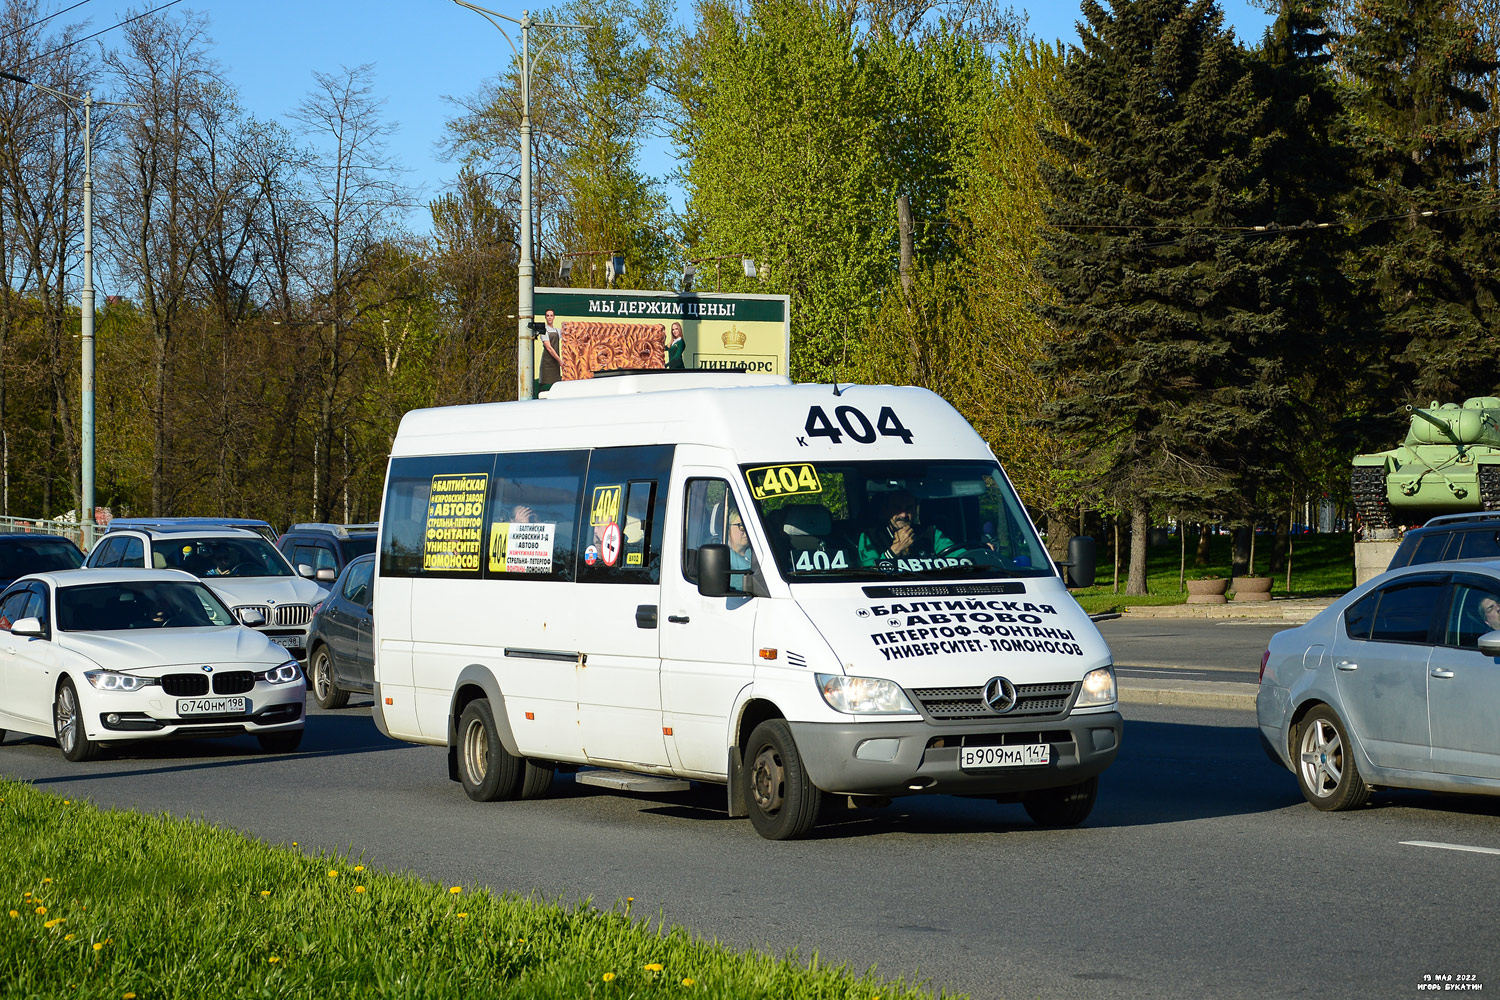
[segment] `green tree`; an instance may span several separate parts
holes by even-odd
[[[1095,0],[1085,0],[1081,52],[1069,62],[1055,106],[1067,130],[1050,133],[1049,142],[1061,165],[1042,168],[1051,196],[1044,272],[1056,292],[1056,304],[1043,304],[1040,314],[1059,329],[1041,371],[1058,382],[1060,396],[1049,412],[1049,424],[1087,447],[1098,483],[1130,514],[1132,530],[1128,594],[1145,593],[1146,532],[1150,510],[1241,512],[1247,504],[1243,485],[1265,458],[1257,439],[1274,430],[1274,403],[1283,391],[1278,316],[1263,309],[1261,287],[1273,251],[1242,234],[1258,206],[1256,136],[1262,112],[1241,52],[1211,0],[1119,0],[1108,14]]]

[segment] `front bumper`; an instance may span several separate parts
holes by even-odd
[[[921,721],[880,723],[789,723],[809,777],[820,790],[837,794],[892,796],[927,793],[996,796],[1077,784],[1104,771],[1114,760],[1121,744],[1123,721],[1118,711],[1075,715],[1052,721],[1021,720],[1011,723],[982,722],[940,727]],[[959,748],[964,745],[1014,745],[1044,743],[1051,747],[1051,761],[1044,765],[963,770],[959,764]]]
[[[301,677],[294,682],[276,685],[260,682],[244,695],[245,711],[184,716],[177,713],[178,699],[156,688],[133,692],[92,692],[80,696],[84,728],[90,739],[102,742],[179,737],[238,735],[301,728],[304,724],[306,689]]]

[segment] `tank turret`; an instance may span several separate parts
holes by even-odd
[[[1403,444],[1389,451],[1356,456],[1353,461],[1352,484],[1356,513],[1366,530],[1380,530],[1422,523],[1436,514],[1500,509],[1500,397],[1473,397],[1460,404],[1434,402],[1426,408],[1406,407],[1412,418]]]

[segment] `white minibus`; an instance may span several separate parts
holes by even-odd
[[[930,391],[910,387],[792,384],[782,376],[687,371],[625,374],[558,384],[540,400],[424,409],[405,414],[392,448],[380,523],[375,605],[375,720],[393,738],[448,747],[450,775],[477,801],[544,795],[558,769],[578,772],[578,780],[644,775],[725,785],[728,810],[771,840],[800,837],[816,823],[820,806],[876,804],[908,794],[954,794],[1020,802],[1041,825],[1080,824],[1093,808],[1100,774],[1117,756],[1122,730],[1110,650],[1062,580],[992,451],[956,410]]]

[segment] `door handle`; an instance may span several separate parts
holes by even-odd
[[[1336,669],[1343,671],[1353,671],[1358,669],[1358,664],[1355,662],[1347,660],[1341,660],[1336,663]]]
[[[683,624],[689,623],[690,619],[688,615],[669,615],[667,620],[672,623]]]
[[[1435,678],[1449,679],[1455,676],[1454,671],[1442,668],[1434,668],[1430,675]]]
[[[635,612],[635,619],[638,628],[647,629],[653,629],[658,627],[657,606],[653,605],[638,605]]]

